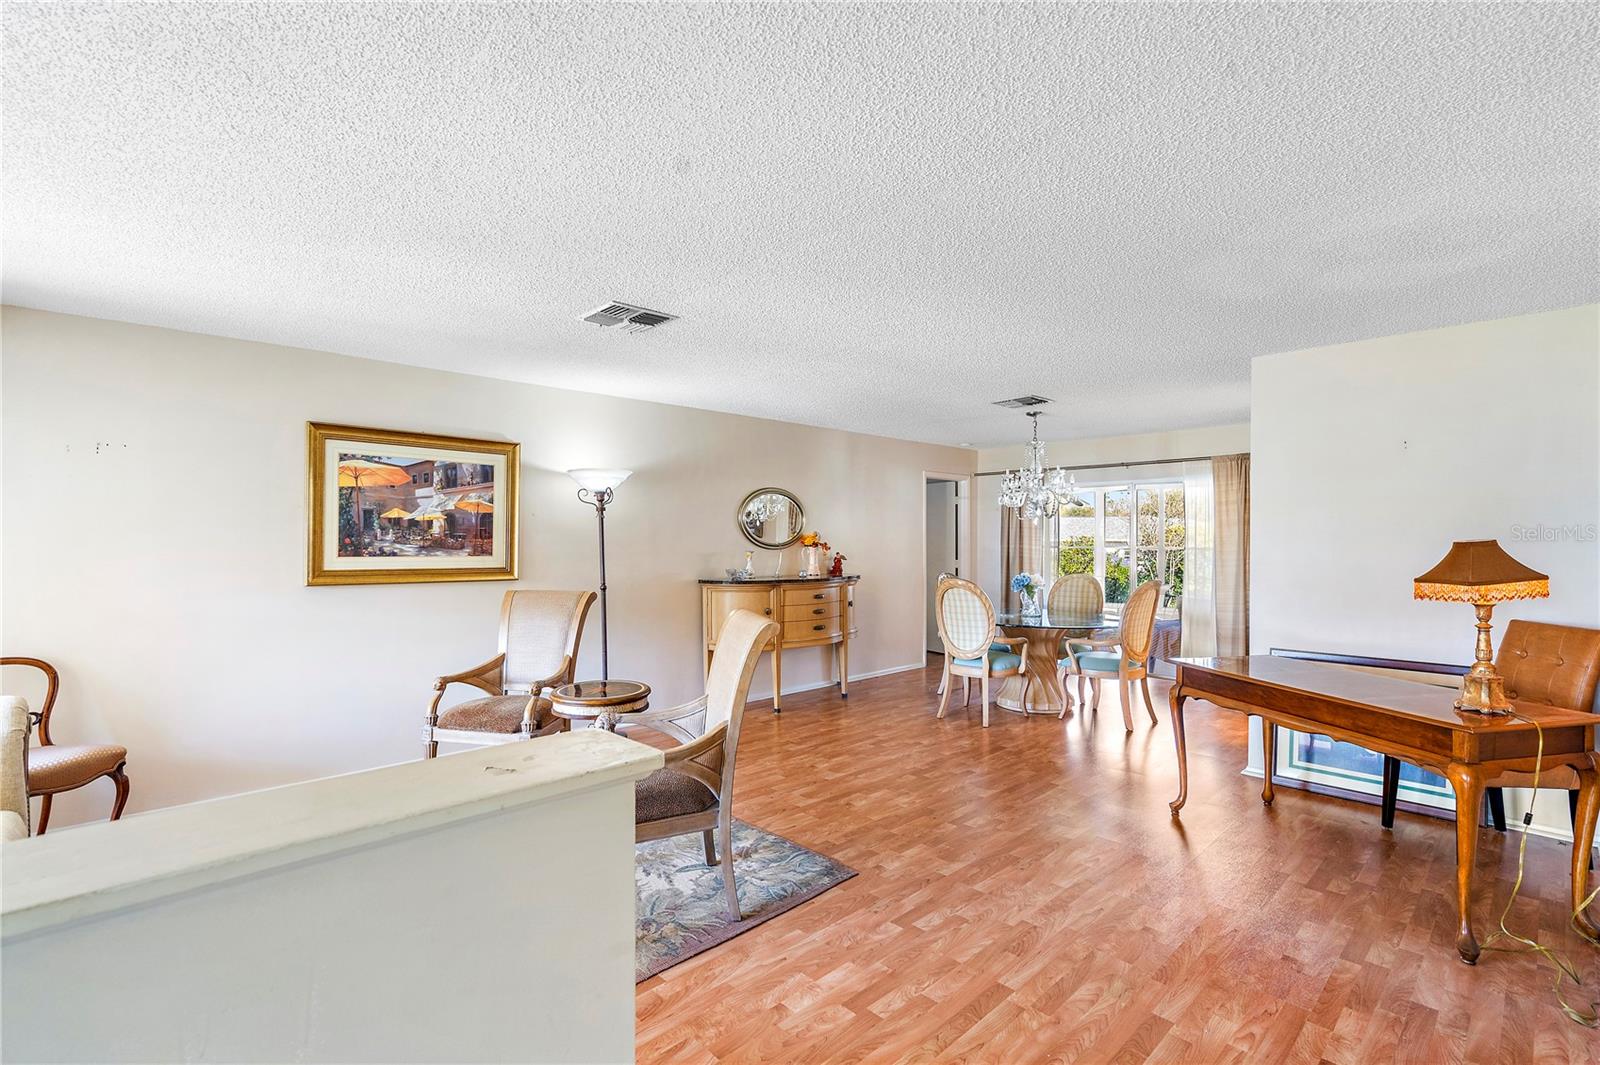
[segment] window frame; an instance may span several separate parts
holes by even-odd
[[[1108,492],[1127,491],[1129,495],[1129,539],[1125,542],[1129,555],[1129,595],[1137,584],[1140,545],[1138,537],[1139,495],[1141,490],[1154,492],[1157,503],[1156,572],[1165,581],[1168,548],[1166,542],[1168,489],[1176,489],[1181,492],[1185,489],[1182,480],[1162,480],[1146,482],[1131,481],[1079,488],[1078,495],[1089,499],[1094,509],[1094,576],[1104,590],[1106,583],[1107,546],[1105,497]],[[1052,573],[1059,574],[1062,545],[1062,515],[1059,509],[1052,517],[1053,527],[1050,543],[1054,558]],[[1108,615],[1119,616],[1124,603],[1107,600],[1104,608]],[[1124,542],[1119,540],[1111,550],[1123,550]],[[1184,527],[1187,542],[1187,506],[1185,506]]]

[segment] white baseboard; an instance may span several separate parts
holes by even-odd
[[[906,665],[902,665],[861,673],[852,673],[849,678],[852,683],[863,680],[926,668],[924,662],[917,662]],[[837,686],[837,680],[825,680],[792,687],[783,687],[781,693],[785,697],[792,695]],[[750,701],[766,701],[771,695],[767,695]]]
[[[859,674],[851,674],[851,681],[869,679],[915,670],[926,669],[926,661],[919,661],[909,664],[895,666]]]
[[[1520,821],[1508,817],[1507,830],[1526,831],[1534,835],[1552,839],[1571,845],[1575,841],[1571,829],[1563,829],[1535,824],[1525,827]]]

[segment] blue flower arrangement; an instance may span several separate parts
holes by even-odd
[[[1010,588],[1015,593],[1031,596],[1035,594],[1036,586],[1033,575],[1025,573],[1018,573],[1011,578]]]

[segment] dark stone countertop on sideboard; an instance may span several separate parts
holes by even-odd
[[[776,583],[808,583],[832,581],[859,581],[862,577],[858,574],[845,574],[838,577],[825,576],[817,577],[802,577],[794,575],[782,576],[753,576],[747,579],[715,578],[700,578],[698,584],[705,585],[771,584]]]

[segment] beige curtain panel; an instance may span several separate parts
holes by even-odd
[[[1249,591],[1250,460],[1248,453],[1213,457],[1212,465],[1215,517],[1215,605],[1218,653],[1221,657],[1249,655],[1248,611]]]
[[[1027,521],[1022,518],[1018,509],[1001,506],[1001,543],[1004,611],[1011,612],[1020,610],[1020,596],[1011,590],[1010,583],[1013,576],[1023,572],[1042,574],[1044,557],[1041,521]]]

